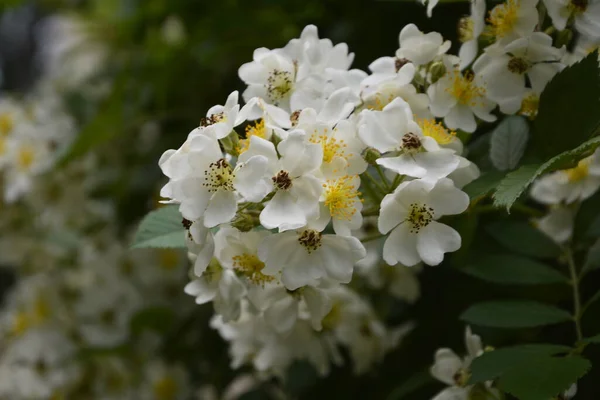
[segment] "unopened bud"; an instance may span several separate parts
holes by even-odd
[[[242,212],[237,215],[233,221],[231,225],[239,230],[243,232],[247,232],[251,230],[260,224],[257,217],[253,215],[246,213]]]
[[[363,153],[363,157],[368,164],[373,165],[377,165],[376,160],[380,158],[381,157],[381,153],[377,150],[373,148],[367,148]]]
[[[236,131],[234,129],[230,134],[224,138],[220,140],[225,152],[233,156],[239,156],[239,137]]]
[[[436,82],[446,74],[446,68],[443,62],[439,61],[432,64],[429,70],[431,82],[433,84]]]
[[[573,32],[569,29],[565,29],[557,33],[556,39],[556,43],[555,46],[559,48],[563,46],[567,46],[568,47],[571,42],[573,38]]]

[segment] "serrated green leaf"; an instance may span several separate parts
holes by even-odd
[[[588,372],[591,367],[591,363],[587,360],[578,356],[569,356],[567,357],[533,357],[518,364],[504,373],[499,379],[498,384],[500,389],[513,395],[521,400],[547,400],[569,389],[569,387]]]
[[[469,195],[471,202],[475,202],[489,194],[493,190],[497,187],[499,183],[504,177],[505,173],[501,171],[490,171],[481,175],[480,177],[466,185],[462,190]]]
[[[572,349],[566,346],[551,344],[526,344],[522,345],[502,348],[486,352],[472,361],[471,368],[471,377],[468,383],[473,384],[492,380],[502,375],[505,371],[526,360],[533,356],[551,356],[563,353],[567,353]]]
[[[146,248],[150,247],[157,248],[186,248],[185,238],[186,232],[181,223],[182,219],[177,206],[173,205],[169,205],[158,209],[149,213],[141,222],[135,237],[132,248]]]
[[[472,262],[465,267],[461,271],[486,281],[505,284],[541,284],[566,283],[567,279],[559,272],[544,264],[527,258],[509,254],[484,256]]]
[[[171,328],[175,320],[175,316],[174,312],[171,308],[162,306],[156,306],[154,307],[150,307],[137,312],[130,321],[130,327],[131,333],[136,335],[141,333],[145,330],[150,330],[164,334]]]
[[[594,51],[579,62],[566,68],[555,76],[547,85],[541,95],[538,114],[534,123],[533,138],[535,146],[544,158],[549,158],[579,145],[594,135],[600,125],[600,115],[598,111],[600,107],[600,69],[598,65],[598,52]]]
[[[525,118],[518,116],[509,116],[502,121],[493,131],[490,143],[490,158],[495,168],[501,171],[511,170],[517,167],[520,160],[524,153],[529,137],[529,126]]]
[[[490,224],[486,227],[486,231],[495,239],[506,248],[520,254],[536,258],[557,258],[561,253],[560,247],[547,236],[532,226],[525,222],[507,221],[501,221]]]
[[[525,165],[507,175],[499,184],[493,196],[495,207],[505,207],[508,212],[514,203],[533,182],[536,178],[545,173],[552,172],[559,169],[564,169],[574,166],[580,160],[593,152],[600,144],[600,137],[595,137],[575,148],[560,154],[554,157],[542,164]]]
[[[483,326],[503,328],[526,328],[553,324],[568,321],[572,319],[571,315],[567,312],[556,307],[533,301],[523,300],[524,301],[513,300],[508,301],[492,301],[475,304],[464,311],[460,318],[464,321],[477,325]]]

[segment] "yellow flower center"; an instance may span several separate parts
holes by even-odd
[[[539,106],[539,97],[536,93],[532,93],[524,98],[521,105],[521,109],[519,110],[519,114],[527,117],[531,120],[535,119],[537,115]]]
[[[240,139],[239,144],[238,151],[239,155],[248,150],[250,143],[250,139],[253,135],[266,140],[266,130],[265,123],[263,119],[256,120],[253,125],[251,122],[245,129],[245,139]]]
[[[156,400],[176,400],[179,391],[177,383],[171,376],[165,376],[158,380],[154,383],[153,388],[154,396]]]
[[[308,254],[310,254],[314,251],[321,247],[322,243],[321,242],[322,237],[322,233],[311,229],[307,229],[299,233],[297,241],[304,247]]]
[[[412,203],[410,207],[411,207],[410,213],[406,220],[408,222],[411,224],[411,233],[418,233],[421,229],[425,227],[433,220],[434,216],[434,209],[423,204]]]
[[[8,113],[0,113],[0,137],[5,137],[9,135],[13,129],[14,127],[14,122],[12,116]]]
[[[367,99],[365,103],[366,108],[371,110],[378,111],[382,111],[384,107],[393,101],[397,97],[391,93],[386,95],[382,93],[378,92],[372,96]]]
[[[342,314],[341,309],[341,305],[339,302],[335,302],[332,307],[328,314],[323,318],[322,323],[323,330],[331,330],[335,328],[341,320]]]
[[[350,220],[357,211],[354,205],[355,202],[361,194],[352,182],[354,177],[346,175],[336,180],[329,180],[323,185],[325,193],[325,204],[329,209],[332,218],[346,220]]]
[[[455,139],[456,131],[449,131],[443,126],[441,122],[436,122],[435,119],[420,119],[422,120],[417,120],[417,122],[422,131],[423,135],[435,139],[438,144],[449,144]]]
[[[579,15],[584,13],[587,9],[589,4],[588,0],[571,0],[568,5],[568,8],[571,13],[575,15]]]
[[[573,183],[578,182],[586,178],[589,174],[589,167],[590,159],[585,159],[580,161],[576,167],[570,169],[564,170],[568,177],[568,181]]]
[[[25,171],[29,170],[35,159],[35,155],[34,150],[30,147],[26,146],[19,149],[17,156],[17,164],[18,168]]]
[[[473,74],[463,75],[459,70],[450,71],[452,81],[450,87],[446,88],[447,92],[457,99],[458,103],[463,105],[474,106],[476,105],[476,100],[484,96],[485,94],[485,89],[476,85],[473,81]]]
[[[273,103],[277,105],[277,102],[288,96],[293,89],[294,85],[293,81],[294,79],[291,72],[276,69],[272,71],[267,79],[267,94],[269,98]]]
[[[160,267],[167,271],[171,271],[177,268],[179,264],[180,258],[179,251],[172,249],[159,249],[159,263]]]
[[[327,135],[329,130],[326,127],[321,135],[315,131],[311,136],[309,140],[311,143],[320,144],[323,150],[323,162],[328,163],[332,162],[335,157],[341,157],[347,159],[353,154],[346,154],[344,149],[348,146],[343,139],[337,139],[331,135]]]
[[[464,43],[474,38],[474,22],[471,17],[467,16],[460,19],[458,26],[458,32],[459,40]]]
[[[205,178],[205,182],[203,185],[207,188],[209,192],[215,192],[220,189],[229,191],[233,191],[233,180],[235,176],[231,167],[225,159],[220,159],[215,162],[211,163],[208,170],[204,172]]]
[[[520,6],[520,0],[507,0],[505,3],[498,5],[491,10],[489,14],[488,21],[491,25],[489,28],[491,34],[497,38],[501,38],[506,36],[513,31],[519,16]]]
[[[273,281],[274,277],[261,273],[265,266],[265,264],[254,254],[244,253],[240,255],[237,255],[232,258],[234,269],[246,277],[252,282],[258,284],[262,284]]]
[[[31,327],[31,323],[29,318],[26,313],[21,311],[16,314],[13,321],[12,328],[12,333],[17,336],[21,335],[27,331]]]

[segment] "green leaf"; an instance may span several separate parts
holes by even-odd
[[[600,69],[598,65],[598,52],[594,51],[579,62],[566,68],[555,76],[547,85],[541,95],[538,114],[534,123],[533,138],[535,147],[545,158],[549,158],[574,147],[578,146],[596,133],[600,124],[600,74]]]
[[[569,387],[588,372],[591,367],[591,363],[587,360],[579,356],[557,357],[552,357],[544,356],[542,357],[533,357],[518,364],[504,373],[499,379],[498,384],[500,389],[513,395],[521,400],[547,400],[569,389]]]
[[[571,315],[567,312],[556,307],[533,301],[525,300],[522,301],[514,300],[508,301],[496,301],[484,302],[473,305],[463,312],[460,318],[466,322],[482,326],[505,328],[526,328],[553,324],[572,320]]]
[[[149,213],[141,222],[135,237],[132,248],[186,248],[185,238],[186,232],[181,223],[182,218],[176,205],[168,205],[160,208]]]
[[[491,223],[486,229],[490,235],[506,248],[520,254],[537,258],[557,258],[561,253],[560,247],[547,236],[532,226],[525,222],[505,221]]]
[[[600,238],[589,248],[582,270],[582,274],[590,271],[596,269],[600,268]]]
[[[501,171],[511,170],[517,167],[520,160],[524,153],[529,137],[529,126],[525,118],[518,116],[508,116],[493,130],[490,145],[490,158],[495,168]]]
[[[466,185],[462,190],[469,195],[472,203],[479,200],[487,195],[498,186],[499,182],[505,177],[505,173],[501,171],[490,171],[483,174],[478,178],[472,182]]]
[[[542,164],[525,165],[507,175],[499,184],[493,196],[495,207],[505,207],[508,212],[513,204],[537,177],[545,173],[552,172],[559,169],[563,169],[575,166],[578,161],[592,153],[600,144],[600,137],[595,137],[575,148],[560,154],[550,159]]]
[[[600,215],[598,215],[593,221],[588,229],[588,235],[592,237],[600,237]]]
[[[471,365],[471,377],[469,383],[473,384],[495,379],[511,368],[534,356],[550,356],[562,353],[567,353],[572,349],[566,346],[551,344],[527,344],[517,346],[507,347],[485,352],[480,356],[474,359]]]
[[[600,334],[594,336],[582,339],[582,342],[588,344],[600,344]]]
[[[130,329],[132,334],[137,335],[141,333],[145,330],[151,330],[163,334],[169,331],[172,327],[175,320],[175,316],[174,312],[171,308],[162,306],[157,306],[144,309],[136,313],[132,318],[130,322]]]
[[[468,274],[490,282],[505,284],[541,284],[566,283],[567,279],[562,274],[548,266],[539,262],[526,258],[509,254],[493,255],[486,256],[474,261],[461,270]]]

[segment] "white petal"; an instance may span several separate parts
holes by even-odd
[[[234,191],[218,189],[211,198],[204,216],[204,222],[206,227],[212,227],[231,221],[234,217],[237,211],[237,203]]]
[[[464,212],[468,207],[470,201],[468,195],[455,187],[453,182],[449,179],[440,179],[429,193],[428,203],[434,210],[436,219],[444,215],[455,215]]]
[[[274,328],[276,332],[281,333],[289,332],[293,327],[296,322],[298,315],[298,303],[292,296],[288,295],[278,301],[271,304],[270,307],[265,310],[264,315],[266,321]]]
[[[397,226],[391,233],[384,243],[383,252],[383,258],[389,265],[393,265],[400,263],[407,266],[412,266],[422,261],[417,251],[417,235],[410,232],[410,227],[406,222]]]
[[[416,247],[419,255],[423,262],[432,266],[440,264],[443,260],[445,252],[454,252],[459,249],[461,245],[461,238],[457,231],[448,226],[432,220],[428,225],[420,230],[417,235]]]
[[[313,329],[320,331],[322,328],[322,319],[328,314],[332,307],[332,301],[327,295],[325,291],[312,287],[308,286],[303,289],[303,297],[304,299],[310,314],[311,322]]]
[[[455,385],[454,377],[458,371],[462,368],[462,361],[451,349],[445,348],[441,348],[435,354],[435,362],[430,371],[432,376],[440,381],[449,385]]]
[[[267,204],[260,215],[260,221],[263,226],[268,229],[278,229],[282,231],[300,228],[306,225],[307,221],[304,210],[297,204],[297,199],[288,192],[279,190]]]
[[[273,186],[271,180],[268,176],[269,171],[268,158],[258,155],[250,158],[247,162],[240,164],[236,167],[236,173],[234,181],[234,188],[244,197],[245,201],[254,202],[259,202],[269,193],[273,190]]]

